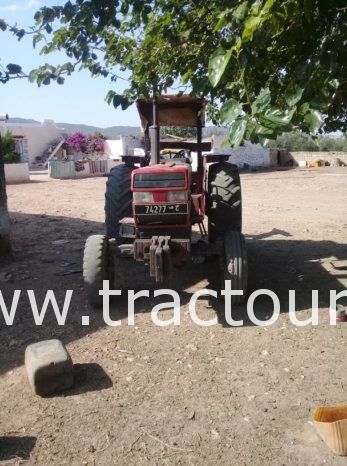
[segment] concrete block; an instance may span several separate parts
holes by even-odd
[[[5,175],[5,179],[7,184],[14,184],[19,183],[26,182],[30,181],[29,170],[28,163],[17,163],[13,164],[6,164],[4,165]]]
[[[26,348],[25,355],[25,364],[30,385],[35,394],[42,396],[46,396],[56,392],[63,391],[69,388],[73,385],[73,363],[67,349],[61,341],[56,339],[42,341],[30,345]]]

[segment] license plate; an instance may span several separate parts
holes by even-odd
[[[187,208],[187,204],[164,204],[142,205],[136,204],[134,207],[135,211],[135,215],[144,215],[167,214],[187,214],[188,212]]]

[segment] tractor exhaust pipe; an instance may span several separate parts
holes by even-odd
[[[152,165],[160,163],[160,127],[158,121],[158,102],[156,93],[154,90],[153,95],[153,125],[149,128],[151,147],[151,160],[150,164]]]

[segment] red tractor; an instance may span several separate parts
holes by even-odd
[[[88,238],[85,245],[83,271],[87,300],[92,307],[100,307],[103,302],[99,292],[103,287],[103,280],[111,280],[110,287],[118,285],[114,281],[114,270],[120,268],[121,256],[130,256],[137,261],[145,261],[149,263],[150,276],[160,283],[171,275],[175,267],[181,267],[187,260],[197,258],[197,263],[203,257],[219,256],[222,282],[230,280],[232,290],[242,290],[244,295],[233,296],[232,305],[240,304],[246,292],[247,282],[247,258],[244,238],[241,232],[242,219],[240,178],[237,167],[227,161],[229,155],[203,154],[202,129],[204,125],[205,100],[185,95],[177,96],[164,96],[138,100],[137,105],[144,134],[145,157],[123,156],[123,162],[112,169],[108,177],[105,198],[106,235],[93,235]],[[197,142],[174,140],[170,143],[160,141],[160,125],[197,127]],[[191,149],[196,151],[197,158],[196,169],[192,167]],[[199,227],[200,234],[191,235],[194,225]],[[207,233],[205,226],[205,217],[207,217]]]

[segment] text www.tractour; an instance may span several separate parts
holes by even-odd
[[[9,326],[14,324],[16,314],[27,297],[29,302],[35,325],[41,326],[48,311],[52,309],[55,315],[58,325],[64,325],[69,311],[73,295],[73,290],[66,290],[63,303],[59,305],[53,290],[48,290],[41,306],[37,301],[34,290],[15,290],[11,302],[5,302],[2,292],[0,290],[0,307],[5,324]],[[280,300],[274,292],[268,289],[259,289],[249,295],[246,306],[248,317],[253,324],[259,326],[270,326],[276,322],[280,313]],[[231,313],[232,309],[231,300],[232,295],[242,295],[242,290],[232,290],[230,281],[226,279],[224,289],[217,291],[210,289],[201,289],[192,294],[189,303],[189,315],[193,322],[200,326],[212,326],[218,323],[217,317],[207,320],[203,320],[197,315],[196,302],[201,296],[210,296],[215,298],[224,297],[224,307],[225,319],[228,325],[238,327],[243,325],[244,320],[233,320]],[[150,313],[152,322],[158,326],[181,325],[181,309],[180,296],[175,290],[167,289],[159,289],[153,291],[153,297],[168,296],[170,301],[158,303],[152,308]],[[319,325],[318,310],[319,290],[312,290],[312,312],[310,317],[304,320],[298,319],[295,308],[295,290],[289,290],[289,319],[296,326]],[[105,324],[109,326],[120,326],[124,321],[112,319],[110,315],[110,296],[122,296],[122,290],[113,290],[109,288],[109,283],[106,279],[103,283],[103,288],[99,293],[103,298],[102,314]],[[135,290],[127,290],[127,325],[135,325],[135,301],[140,298],[150,298],[150,290],[133,291]],[[272,302],[272,316],[266,320],[261,320],[256,317],[254,310],[254,303],[260,295],[267,296]],[[330,290],[330,304],[329,311],[330,325],[336,325],[336,307],[338,299],[347,296],[347,290],[338,293],[334,290]],[[172,315],[171,319],[161,320],[158,313],[163,310],[172,310]],[[89,316],[82,316],[82,325],[89,325]]]

